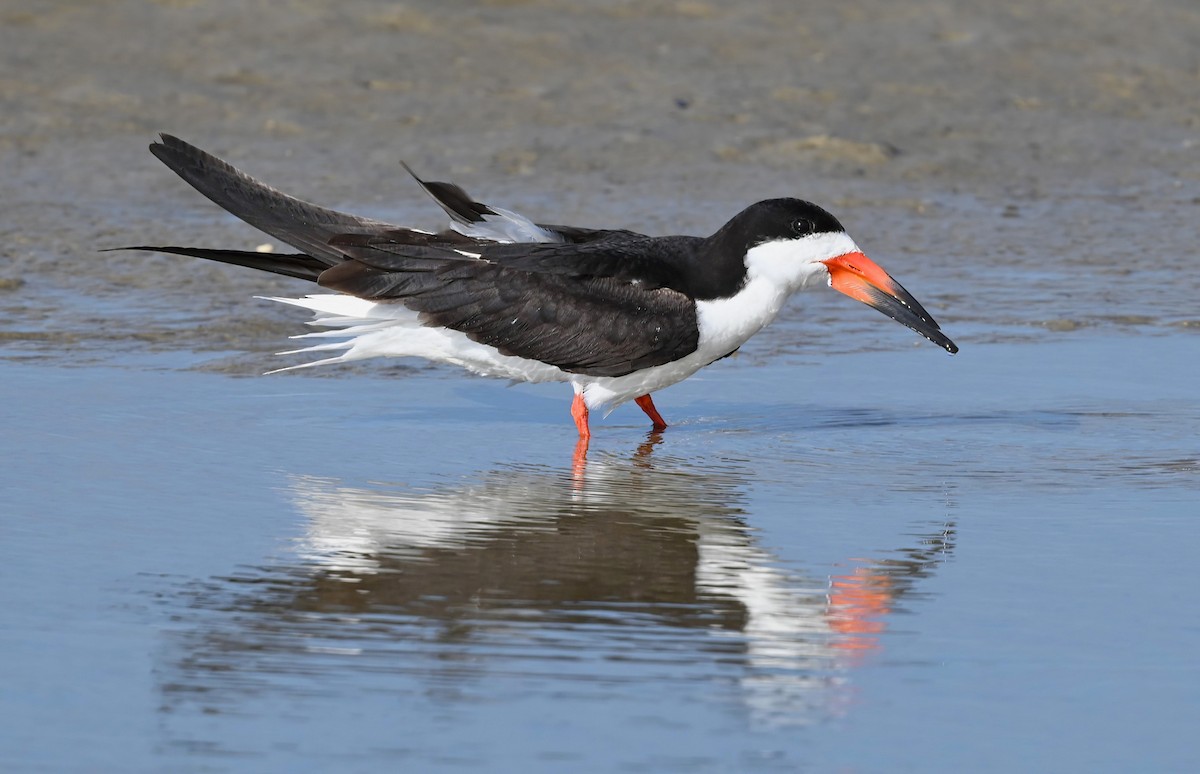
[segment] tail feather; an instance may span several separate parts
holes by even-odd
[[[291,371],[310,368],[323,365],[327,365],[345,362],[353,358],[348,358],[344,355],[335,357],[327,358],[274,369],[264,372],[264,375],[271,375]]]
[[[352,342],[348,341],[338,341],[335,342],[309,346],[277,352],[276,355],[283,356],[314,352],[343,350],[348,349],[352,346]]]

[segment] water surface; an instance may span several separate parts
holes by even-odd
[[[819,368],[726,365],[664,393],[660,405],[680,422],[661,435],[646,434],[631,409],[601,424],[586,465],[574,466],[564,398],[554,387],[502,390],[476,379],[240,379],[171,370],[5,367],[5,404],[23,407],[8,420],[22,451],[6,465],[6,724],[14,735],[5,764],[16,769],[228,770],[361,770],[405,762],[415,768],[727,770],[841,766],[871,770],[1186,767],[1197,632],[1187,618],[1199,477],[1195,406],[1184,380],[1141,378],[1186,351],[1189,341],[1154,338],[1051,345],[982,345],[960,360],[905,352],[835,356]],[[76,740],[72,747],[43,744],[48,735]]]

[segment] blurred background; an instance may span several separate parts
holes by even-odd
[[[1190,270],[1199,194],[1200,8],[1187,0],[1011,2],[640,2],[304,2],[9,0],[0,11],[0,161],[4,169],[0,303],[8,344],[45,357],[47,336],[80,357],[121,349],[225,346],[254,324],[295,318],[266,304],[244,304],[245,274],[175,258],[123,253],[98,255],[95,249],[133,243],[250,246],[262,240],[193,193],[145,152],[158,131],[174,133],[299,197],[403,222],[440,227],[440,217],[398,167],[402,158],[427,178],[456,181],[480,198],[548,221],[633,228],[651,233],[708,233],[749,202],[780,195],[809,198],[835,211],[871,256],[902,278],[944,323],[987,339],[1106,325],[1153,327],[1197,324],[1190,291],[1170,279]],[[1103,296],[1079,287],[1080,275],[1099,275]]]

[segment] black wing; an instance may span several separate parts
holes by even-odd
[[[699,343],[695,303],[686,295],[668,287],[651,287],[641,281],[586,272],[539,272],[474,258],[397,254],[411,248],[361,240],[357,245],[342,237],[337,245],[352,259],[326,271],[318,278],[319,285],[365,298],[397,301],[418,312],[425,323],[461,331],[473,340],[497,348],[502,354],[534,359],[571,372],[599,376],[621,376],[640,369],[671,362],[692,353]],[[559,257],[564,265],[572,263],[568,255]],[[559,252],[571,252],[569,246],[559,245]]]
[[[323,208],[286,195],[178,138],[166,134],[149,148],[155,156],[206,197],[249,224],[302,251],[292,255],[170,246],[137,248],[204,258],[319,282],[322,286],[374,300],[395,300],[420,313],[428,324],[451,328],[507,354],[543,361],[571,372],[613,377],[680,359],[695,350],[698,342],[696,311],[670,247],[634,232],[535,224],[553,234],[555,242],[506,244],[449,231],[431,234]],[[476,225],[497,213],[452,184],[416,180],[459,224]]]
[[[227,211],[262,231],[329,265],[333,265],[343,260],[342,255],[327,244],[334,235],[345,233],[367,233],[399,228],[394,225],[320,207],[289,196],[253,178],[220,159],[168,134],[161,134],[162,143],[150,144],[150,152],[198,191]]]
[[[413,271],[413,259],[437,258],[459,262],[464,260],[481,261],[513,270],[575,279],[610,278],[637,284],[648,290],[668,287],[690,296],[686,273],[679,270],[687,250],[703,240],[688,237],[656,238],[625,231],[594,231],[587,240],[576,243],[498,243],[476,240],[451,232],[430,234],[399,229],[376,234],[348,234],[335,236],[330,243],[347,257],[376,269],[400,273]]]
[[[250,251],[169,246],[139,245],[101,250],[105,252],[116,250],[142,250],[202,258],[208,260],[246,267],[281,275],[316,282],[322,272],[329,268],[329,263],[318,260],[306,254],[268,253]]]
[[[486,205],[476,201],[460,186],[451,183],[422,180],[406,163],[401,162],[402,166],[425,191],[446,213],[451,219],[461,224],[479,223],[484,220],[484,215],[495,215],[496,213]]]
[[[326,266],[333,266],[345,259],[342,253],[330,246],[330,240],[342,234],[378,234],[398,244],[483,247],[495,243],[448,230],[432,234],[321,207],[290,196],[248,175],[226,162],[172,135],[161,134],[161,142],[149,145],[151,153],[198,191],[225,210],[262,231],[300,250],[312,259]],[[474,201],[466,191],[455,184],[423,181],[404,165],[426,192],[458,223],[469,226],[483,222],[483,216],[497,214],[486,205]],[[308,279],[316,279],[308,267],[288,267],[286,259],[297,256],[279,255],[277,261],[242,260],[253,256],[239,251],[178,247],[138,246],[124,249],[145,249],[206,258]],[[541,228],[553,233],[558,242],[583,243],[619,236],[638,236],[630,232],[537,224]]]

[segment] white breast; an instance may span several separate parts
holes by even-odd
[[[699,341],[695,351],[681,359],[621,377],[598,377],[574,376],[571,380],[582,391],[589,410],[604,407],[611,409],[633,398],[659,390],[683,380],[705,366],[737,349],[754,334],[774,319],[789,295],[775,284],[760,279],[752,280],[732,298],[697,302]]]
[[[570,377],[577,390],[582,392],[589,409],[604,407],[611,409],[631,399],[672,385],[690,376],[700,369],[735,350],[774,319],[792,293],[802,289],[827,284],[829,277],[828,269],[819,261],[859,250],[845,233],[814,235],[798,239],[774,241],[753,247],[746,256],[747,276],[741,290],[727,298],[697,302],[699,337],[697,350],[684,358],[622,377]]]

